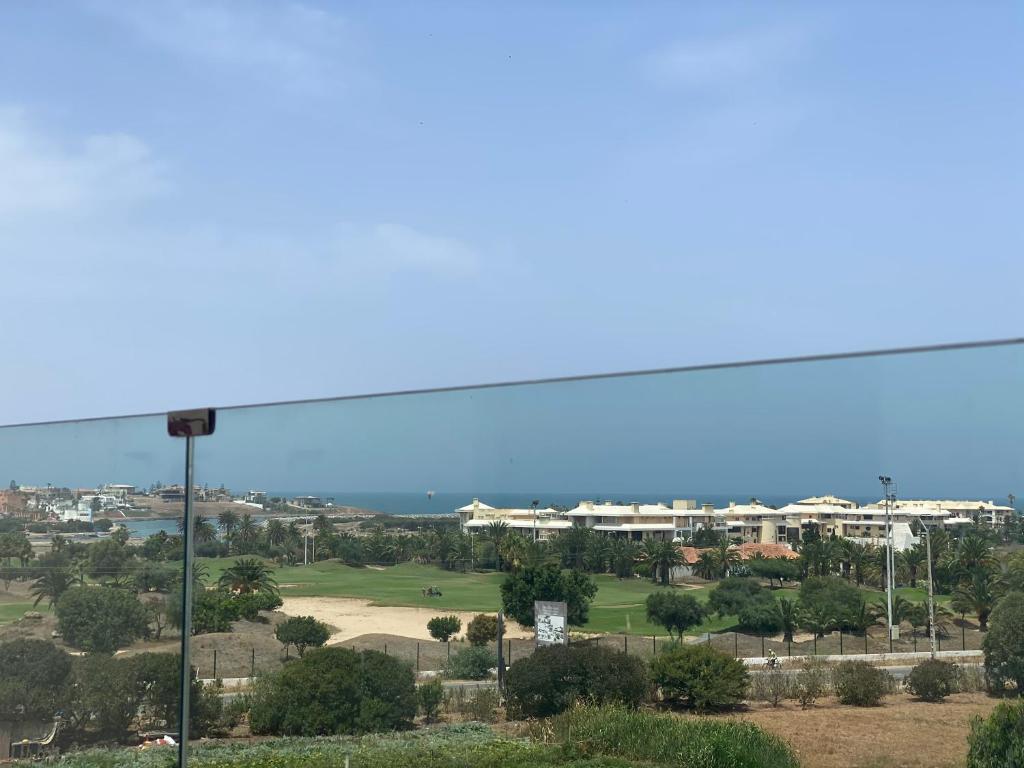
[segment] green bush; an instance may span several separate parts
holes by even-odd
[[[954,664],[937,659],[929,659],[915,666],[911,671],[906,680],[906,688],[912,694],[925,701],[935,702],[940,701],[950,694],[958,691],[958,667]]]
[[[830,670],[827,663],[819,659],[810,658],[805,661],[796,676],[794,687],[795,696],[800,703],[802,709],[807,709],[813,706],[817,699],[824,695],[829,685]]]
[[[479,646],[483,646],[496,641],[497,635],[497,617],[489,614],[477,614],[467,625],[466,634],[466,638],[472,645]]]
[[[534,623],[534,601],[563,601],[567,603],[567,624],[574,626],[584,626],[588,620],[590,603],[597,592],[597,586],[587,574],[578,570],[560,570],[557,565],[551,563],[539,566],[530,566],[506,577],[500,588],[504,613],[524,627],[532,627]]]
[[[441,704],[444,698],[444,687],[440,679],[436,678],[420,685],[417,690],[417,697],[420,711],[422,712],[427,722],[433,721],[436,717]]]
[[[741,703],[747,692],[749,684],[749,675],[744,663],[708,645],[699,644],[690,646],[678,646],[661,653],[651,662],[652,676],[666,701],[694,709],[700,712],[734,707]]]
[[[259,734],[302,735],[351,734],[411,727],[417,704],[413,672],[410,666],[393,657],[374,651],[357,652],[346,648],[332,647],[311,650],[302,658],[287,665],[278,673],[259,682],[254,692],[250,718],[253,732]]]
[[[1024,693],[1024,592],[1010,592],[995,605],[990,618],[990,627],[983,641],[986,675],[993,690],[1000,693],[1004,690],[1007,682],[1014,683],[1018,692]]]
[[[723,579],[710,592],[707,605],[709,610],[718,613],[719,616],[736,615],[758,595],[764,593],[764,588],[753,578],[733,576]]]
[[[586,645],[582,646],[550,646],[541,648],[529,656],[518,660],[510,667],[506,681],[507,708],[511,717],[545,717],[564,711],[579,700],[594,704],[615,703],[637,706],[648,697],[650,686],[646,665],[641,659],[625,655],[612,649]]]
[[[457,635],[461,628],[462,624],[458,616],[452,615],[435,617],[430,619],[427,624],[428,631],[432,638],[441,642],[447,642],[452,636]]]
[[[37,639],[18,639],[0,645],[0,720],[18,721],[27,720],[48,720],[62,707],[61,703],[65,695],[73,659],[51,642]]]
[[[832,679],[836,694],[841,703],[863,707],[878,706],[891,685],[891,679],[887,672],[862,661],[846,661],[841,663],[833,670]]]
[[[967,763],[968,768],[1013,768],[1024,765],[1024,701],[999,704],[986,720],[976,717],[972,720],[970,733],[968,738],[969,748]]]
[[[312,616],[289,617],[275,627],[275,638],[287,648],[293,644],[300,658],[304,655],[307,648],[323,646],[330,637],[330,631],[327,625],[317,620]]]
[[[703,768],[798,768],[798,762],[792,751],[781,738],[749,723],[701,719],[684,719],[616,706],[576,708],[554,719],[551,725],[555,738],[562,743],[567,757],[583,758],[601,756],[617,757],[646,765],[699,766]]]
[[[747,632],[767,635],[777,633],[784,628],[783,619],[776,599],[770,592],[762,591],[754,595],[738,612],[738,623],[740,628]]]
[[[451,656],[445,666],[444,675],[449,678],[464,680],[483,680],[489,678],[492,670],[497,666],[497,657],[495,652],[489,648],[477,646],[469,646],[458,650]]]
[[[668,590],[659,590],[648,595],[645,606],[648,620],[666,629],[670,637],[677,636],[681,638],[684,631],[701,623],[704,619],[707,613],[704,607],[691,595]]]
[[[810,577],[804,580],[799,591],[799,606],[805,617],[819,623],[827,616],[830,626],[853,630],[856,616],[863,610],[863,598],[860,590],[842,578],[833,576],[825,577]]]
[[[147,635],[148,631],[148,615],[146,609],[134,594],[120,589],[104,587],[75,587],[66,591],[57,602],[56,609],[59,630],[65,642],[74,647],[90,652],[111,653]]]

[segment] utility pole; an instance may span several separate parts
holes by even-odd
[[[537,508],[539,504],[539,500],[531,500],[531,505],[533,513],[533,541],[536,542],[537,540]]]

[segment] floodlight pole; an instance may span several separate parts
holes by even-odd
[[[926,540],[926,552],[928,568],[928,602],[929,616],[931,657],[933,660],[936,656],[936,628],[935,623],[934,600],[932,565],[932,559],[930,541],[930,532],[927,526],[922,523]]]
[[[893,483],[891,478],[887,476],[879,476],[879,480],[883,488],[884,495],[885,509],[886,557],[886,566],[887,576],[886,581],[888,636],[890,641],[894,639],[893,610],[894,561],[891,516],[891,498],[890,489]]]

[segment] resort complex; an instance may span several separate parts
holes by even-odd
[[[467,532],[479,531],[499,521],[538,540],[550,539],[559,532],[574,527],[587,527],[608,536],[632,540],[688,541],[701,529],[709,529],[751,543],[793,545],[798,543],[806,530],[812,528],[821,535],[852,539],[864,543],[879,544],[885,541],[887,509],[884,500],[862,506],[830,495],[803,499],[775,509],[754,499],[748,504],[731,503],[724,509],[687,499],[652,504],[582,501],[574,508],[563,511],[547,508],[498,509],[474,498],[471,503],[456,510],[463,530]],[[991,501],[955,500],[894,500],[889,504],[895,550],[911,549],[919,540],[914,532],[916,525],[953,530],[978,523],[1000,528],[1015,509]]]

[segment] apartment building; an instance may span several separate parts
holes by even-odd
[[[480,530],[499,519],[512,528],[532,531],[534,539],[546,539],[570,527],[587,527],[606,535],[637,541],[648,540],[687,541],[701,528],[709,528],[751,544],[791,546],[800,542],[806,531],[814,529],[824,536],[835,536],[873,544],[885,543],[886,511],[883,502],[864,506],[831,495],[804,499],[777,509],[753,500],[750,504],[731,503],[723,509],[691,500],[674,500],[670,506],[663,503],[642,503],[616,504],[608,502],[581,501],[578,506],[565,512],[548,509],[497,509],[477,500],[457,510],[463,531]],[[896,502],[889,511],[893,528],[894,547],[898,550],[910,548],[919,541],[913,533],[917,524],[950,530],[979,522],[999,526],[1014,510],[991,502],[969,501],[909,500]]]

